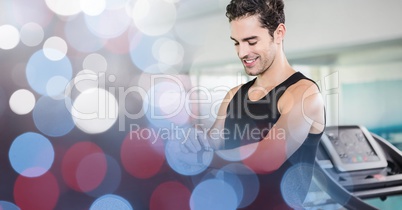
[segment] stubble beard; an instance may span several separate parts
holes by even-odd
[[[243,65],[244,69],[247,75],[248,74],[250,76],[257,76],[262,74],[266,72],[272,65],[275,59],[275,57],[274,55],[271,62],[268,66],[264,64],[268,63],[266,62],[262,62],[262,63],[261,67],[258,67],[259,68],[258,71],[254,72],[251,72],[253,71],[247,68],[247,67]],[[254,66],[255,69],[257,66]]]
[[[253,72],[249,70],[245,67],[244,67],[246,74],[248,74],[250,76],[257,76],[265,72],[266,71],[268,70],[266,69],[260,69],[256,72]]]

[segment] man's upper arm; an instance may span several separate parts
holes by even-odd
[[[324,129],[325,125],[324,112],[324,102],[317,86],[309,80],[301,80],[304,82],[301,82],[290,89],[286,96],[287,97],[283,104],[281,116],[275,125],[278,128],[284,129],[286,133],[286,148],[288,157],[294,153],[299,148],[306,138],[309,133],[321,133]]]

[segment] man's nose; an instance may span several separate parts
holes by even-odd
[[[245,44],[239,44],[238,49],[238,54],[239,58],[243,58],[247,56],[249,53],[250,47]]]

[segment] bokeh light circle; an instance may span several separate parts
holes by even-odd
[[[1,25],[0,28],[0,49],[8,50],[12,49],[16,47],[20,41],[20,34],[16,27],[15,27],[11,25]]]
[[[202,180],[204,181],[210,179],[217,179],[227,183],[228,184],[233,188],[234,192],[236,192],[237,200],[238,201],[237,205],[239,205],[242,200],[245,193],[244,191],[243,184],[237,174],[226,171],[222,169],[218,170],[212,170],[210,171],[204,176]]]
[[[235,174],[238,180],[240,180],[242,188],[243,193],[241,199],[242,200],[239,200],[238,208],[242,208],[246,207],[252,203],[257,197],[259,192],[260,186],[259,178],[258,177],[255,173],[255,172],[243,164],[237,163],[232,163],[225,166],[217,173],[217,177],[222,179],[225,180],[225,175],[229,173],[234,175]],[[233,188],[234,187],[236,193],[239,190],[232,185]]]
[[[282,196],[286,203],[293,208],[298,209],[302,208],[305,197],[310,187],[313,170],[313,166],[310,164],[304,163],[300,163],[293,166],[287,170],[282,179],[280,188],[281,190]]]
[[[106,8],[111,9],[117,9],[124,8],[131,2],[133,1],[130,0],[115,0],[111,1],[107,1],[106,4]]]
[[[100,54],[94,53],[92,53],[85,57],[84,61],[83,62],[83,69],[87,69],[96,72],[105,72],[107,69],[107,62],[105,58],[105,57]]]
[[[164,144],[160,137],[157,135],[158,130],[154,130],[149,128],[141,128],[138,126],[134,128],[134,124],[131,128],[132,130],[126,137],[123,142],[121,146],[121,158],[122,164],[126,171],[134,177],[144,179],[149,178],[157,174],[160,170],[162,166],[165,161],[164,150]]]
[[[80,189],[84,192],[89,192],[97,188],[101,184],[105,177],[107,169],[106,158],[104,152],[100,153],[93,153],[83,157],[79,164],[77,166],[76,177],[77,183]]]
[[[95,200],[90,207],[89,210],[133,210],[132,206],[130,204],[127,200],[120,196],[112,194],[106,194],[108,195],[104,195]]]
[[[7,201],[0,201],[0,210],[22,210],[19,207],[12,203]]]
[[[88,192],[93,190],[100,186],[106,175],[107,168],[105,155],[102,149],[97,145],[91,142],[84,141],[75,144],[68,149],[65,154],[62,160],[61,170],[63,179],[67,185],[72,189],[79,192]]]
[[[66,1],[62,0],[45,0],[46,4],[50,10],[51,10],[55,13],[62,16],[71,16],[79,13],[80,11],[81,13],[81,4],[79,3],[83,0],[70,0]]]
[[[136,33],[130,41],[130,57],[134,65],[136,65],[141,71],[145,71],[147,68],[153,65],[158,63],[158,62],[154,57],[152,53],[152,47],[156,39],[155,37],[152,37],[144,35],[140,33]],[[156,71],[158,72],[147,72],[150,73],[160,73],[160,71]]]
[[[87,133],[91,134],[100,133],[104,132],[113,126],[117,119],[118,111],[118,104],[116,99],[114,95],[104,89],[100,88],[92,88],[85,91],[78,95],[73,103],[72,114],[74,122],[79,129]]]
[[[28,90],[24,89],[20,89],[16,91],[11,95],[9,102],[10,107],[13,112],[19,115],[22,115],[27,114],[32,111],[35,105],[36,101],[34,94]]]
[[[96,16],[85,16],[85,21],[88,28],[92,33],[99,37],[107,39],[117,37],[127,30],[132,20],[127,15],[124,8],[120,9],[106,9],[100,14]]]
[[[172,28],[175,23],[176,19],[176,9],[174,4],[161,0],[137,0],[135,3],[132,14],[133,19],[135,24],[139,30],[143,33],[151,36],[155,36],[162,35],[168,32]]]
[[[168,65],[161,63],[155,63],[157,64],[153,64],[142,70],[145,72],[153,74],[174,74],[178,72],[178,71],[171,66],[172,65]]]
[[[35,125],[41,132],[49,136],[56,137],[63,136],[70,132],[74,128],[74,124],[73,120],[71,116],[70,110],[67,104],[71,104],[70,99],[67,97],[62,100],[57,100],[47,96],[43,96],[38,99],[37,103],[33,111],[33,117]]]
[[[49,60],[56,61],[63,59],[66,55],[68,48],[67,44],[62,38],[55,36],[54,36],[47,39],[44,44],[43,49],[44,54]]]
[[[27,177],[37,177],[42,175],[48,171],[52,165],[54,160],[54,150],[52,145],[48,139],[40,134],[35,133],[31,132],[27,132],[18,136],[11,145],[9,152],[9,159],[13,169],[21,175]]]
[[[81,14],[71,19],[65,24],[65,28],[64,28],[66,39],[70,47],[71,47],[78,51],[87,53],[90,52],[94,52],[102,48],[104,45],[106,41],[102,39],[101,39],[92,33],[87,26],[84,17],[85,16]],[[79,33],[76,32],[79,31]]]
[[[82,12],[83,12],[87,15],[91,16],[95,16],[99,15],[105,10],[106,6],[106,0],[81,0],[80,3],[81,3],[80,5]]]
[[[54,17],[54,13],[50,11],[45,2],[46,1],[35,1],[17,0],[7,1],[7,4],[1,6],[8,9],[2,11],[5,13],[10,12],[13,20],[17,22],[21,26],[27,23],[33,22],[37,23],[43,27],[47,27]]]
[[[131,39],[128,34],[129,34],[131,30],[135,30],[133,28],[129,27],[130,28],[120,35],[116,37],[107,39],[107,41],[105,44],[105,49],[107,49],[110,53],[117,54],[128,54],[130,51],[130,39]]]
[[[171,127],[172,123],[176,125],[184,125],[188,123],[190,116],[187,112],[186,93],[184,86],[180,80],[174,77],[170,77],[165,81],[159,82],[151,88],[147,93],[148,97],[144,99],[143,104],[144,110],[145,108],[149,111],[145,114],[149,121],[157,127]],[[157,82],[157,77],[153,79]],[[165,77],[158,79],[167,79]]]
[[[189,204],[191,193],[188,188],[181,183],[174,181],[169,181],[161,184],[154,190],[151,196],[150,201],[149,209],[152,210],[190,210],[190,206]]]
[[[184,49],[182,45],[178,42],[177,41],[166,38],[159,38],[154,44],[152,48],[153,54],[154,56],[158,61],[168,65],[174,65],[178,64],[183,61],[184,53]]]
[[[139,87],[145,91],[143,92],[147,91],[146,94],[150,88],[154,85],[155,85],[154,82],[152,82],[153,75],[151,74],[145,73],[141,73],[137,75],[133,78],[131,84],[133,86],[137,85]]]
[[[48,172],[41,176],[32,178],[30,177],[19,176],[16,180],[14,186],[14,198],[16,205],[22,209],[30,209],[51,210],[55,209],[57,203],[59,199],[60,193],[60,189],[57,180],[53,174]]]
[[[80,71],[79,71],[74,78],[74,86],[78,91],[83,92],[86,90],[97,88],[99,85],[99,77],[100,75],[91,70],[87,69],[85,69]]]
[[[238,201],[236,193],[232,187],[226,182],[219,179],[209,179],[202,182],[196,186],[191,195],[190,202],[190,206],[192,210],[206,210],[204,209],[213,210],[236,210]]]
[[[58,76],[54,76],[48,80],[48,82],[46,85],[46,91],[47,95],[55,99],[62,99],[66,96],[64,94],[67,86],[70,81],[65,78],[66,77]]]
[[[178,173],[184,175],[190,176],[199,174],[207,169],[211,163],[213,158],[212,152],[203,152],[202,154],[192,153],[186,153],[182,151],[181,147],[183,146],[182,143],[184,140],[183,136],[179,139],[170,139],[167,141],[165,150],[167,162],[172,169]],[[200,161],[199,154],[202,158]]]
[[[106,158],[107,170],[103,180],[97,188],[91,191],[85,193],[93,197],[99,197],[105,194],[114,192],[119,186],[121,182],[122,178],[122,173],[120,165],[115,159],[115,158],[109,155],[105,155]],[[80,181],[84,181],[86,180],[82,180]]]
[[[43,40],[44,36],[44,31],[42,27],[38,24],[33,22],[31,22],[22,26],[20,30],[21,42],[27,46],[29,46],[30,47],[39,45]]]
[[[26,76],[29,84],[32,88],[34,90],[38,93],[43,95],[47,95],[48,85],[49,80],[54,77],[57,76],[63,77],[67,80],[71,80],[72,76],[72,66],[70,61],[66,56],[60,60],[54,61],[48,59],[45,55],[43,50],[39,50],[31,56],[27,64],[26,71]],[[53,88],[58,89],[56,90],[61,90],[65,88],[65,84],[54,84]]]

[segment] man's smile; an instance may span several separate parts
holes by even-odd
[[[243,63],[246,67],[251,67],[255,64],[259,57],[254,57],[256,58],[248,58],[242,59]]]

